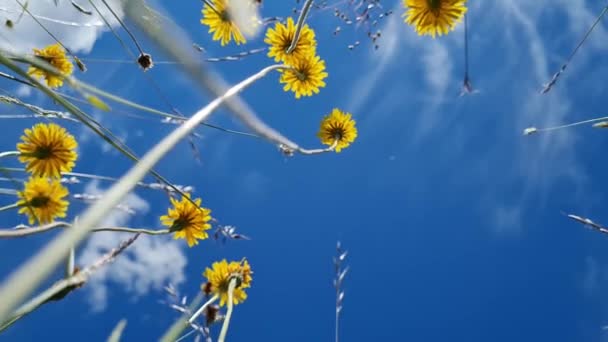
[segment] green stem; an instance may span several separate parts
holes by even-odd
[[[203,312],[206,308],[208,306],[214,302],[219,298],[218,295],[215,295],[212,297],[206,302],[192,315],[188,321],[189,324],[193,323]]]
[[[218,342],[224,342],[228,329],[233,309],[233,292],[236,287],[237,281],[236,277],[233,277],[229,283],[228,290],[228,294],[227,311],[221,330],[218,340]]]
[[[71,223],[61,221],[57,221],[40,227],[31,227],[15,229],[0,229],[0,239],[15,238],[38,234],[59,228],[69,228],[73,225]],[[124,227],[100,227],[92,230],[92,232],[117,232],[136,233],[148,235],[166,235],[172,232],[168,229],[148,229]]]
[[[21,153],[18,151],[8,151],[4,152],[0,152],[0,158],[8,157],[13,156],[19,156]]]
[[[288,54],[292,53],[294,49],[295,49],[300,37],[301,31],[302,28],[305,22],[306,18],[313,3],[313,0],[307,0],[304,4],[296,25],[296,29],[293,40],[292,40],[291,44],[286,51],[287,55]]]
[[[61,299],[74,289],[82,285],[88,280],[89,276],[99,268],[111,262],[138,238],[138,234],[124,241],[117,247],[107,253],[95,262],[79,272],[63,279],[57,282],[47,289],[24,304],[14,312],[5,320],[0,320],[0,332],[4,331],[15,322],[38,308],[49,301]]]
[[[75,268],[75,251],[73,247],[70,249],[66,258],[66,259],[65,279],[73,275]]]
[[[190,304],[187,309],[187,313],[184,313],[180,318],[176,320],[160,339],[160,342],[174,342],[183,331],[188,325],[188,321],[189,313],[193,310],[202,302],[203,298],[203,293],[199,291],[199,293]]]
[[[77,285],[84,283],[87,277],[83,274],[79,273],[56,283],[49,288],[20,307],[7,319],[0,323],[0,332],[2,332],[12,325],[15,322],[35,310],[42,305],[47,302],[53,297],[59,293]]]
[[[608,120],[608,117],[600,117],[602,118],[598,118],[581,121],[554,127],[544,128],[540,128],[536,130],[539,132],[544,132],[556,130],[586,124],[595,122],[599,121]]]
[[[0,212],[6,211],[18,208],[21,207],[16,203],[15,203],[1,207],[0,208]]]

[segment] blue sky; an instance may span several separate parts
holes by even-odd
[[[287,158],[263,141],[202,128],[196,143],[202,159],[197,163],[187,143],[180,144],[156,169],[174,183],[193,186],[221,224],[234,225],[253,240],[229,242],[225,247],[209,240],[189,250],[183,242],[160,237],[139,239],[129,252],[61,302],[48,304],[8,330],[1,340],[78,339],[104,340],[120,318],[128,319],[124,340],[155,340],[178,316],[159,301],[166,298],[161,287],[172,282],[183,294],[193,298],[201,284],[203,270],[215,260],[248,258],[255,273],[247,301],[236,308],[229,334],[230,340],[322,341],[332,339],[335,293],[332,287],[332,259],[338,239],[349,252],[341,340],[454,341],[608,341],[608,297],[603,290],[608,284],[608,255],[605,237],[568,220],[561,212],[578,214],[608,224],[605,211],[608,164],[602,157],[607,140],[605,131],[583,127],[524,137],[521,132],[528,126],[544,127],[606,115],[604,85],[608,69],[605,64],[607,24],[600,24],[549,94],[538,94],[544,82],[550,80],[606,3],[580,0],[498,0],[491,2],[469,1],[470,75],[477,94],[459,97],[463,74],[463,26],[443,38],[420,37],[402,22],[400,1],[381,2],[395,12],[377,25],[382,34],[378,51],[371,46],[364,30],[353,30],[338,22],[331,11],[313,11],[309,23],[318,35],[318,53],[326,62],[330,77],[319,95],[298,100],[283,92],[274,73],[243,92],[242,97],[267,122],[304,147],[318,147],[316,135],[320,118],[336,106],[354,114],[360,134],[356,142],[341,153]],[[176,109],[189,116],[209,101],[174,65],[158,64],[145,75],[132,64],[90,63],[86,73],[76,73],[77,78],[142,104],[170,111],[149,83],[152,77]],[[49,0],[31,6],[32,13],[66,21],[90,23],[92,28],[45,22],[52,31],[82,58],[129,59],[115,38],[97,27],[98,18],[84,18],[66,1],[60,1],[61,11]],[[141,155],[172,129],[157,118],[111,103],[114,112],[106,113],[83,106]],[[133,164],[79,125],[62,121],[81,143],[76,171],[119,177]],[[164,4],[163,12],[176,21],[209,56],[222,56],[264,46],[260,36],[243,46],[220,47],[199,23],[201,3],[193,0]],[[107,223],[156,228],[169,202],[163,193],[138,188],[125,202],[137,215],[116,211]],[[7,274],[55,235],[51,233],[20,240],[0,240],[0,273]],[[25,52],[53,41],[26,17],[14,30],[0,29],[1,47]],[[214,63],[213,67],[232,84],[273,62],[261,53],[237,62]],[[78,248],[78,264],[86,265],[125,237],[99,232]],[[12,150],[23,129],[36,120],[3,120],[2,150]],[[30,103],[56,109],[43,95],[3,80],[0,88]],[[266,2],[261,10],[264,17],[290,15],[296,1]],[[70,188],[73,193],[100,194],[110,183],[88,181]],[[244,128],[221,109],[209,122],[237,129]],[[136,30],[139,41],[158,61],[167,60]],[[12,213],[1,213],[6,229],[24,221]],[[1,19],[15,17],[14,5],[1,3]],[[2,114],[24,114],[26,109],[2,104]],[[74,200],[69,210],[72,217],[86,206]],[[346,46],[358,40],[362,43],[351,52]],[[340,35],[332,35],[337,24],[343,26]],[[3,195],[3,206],[13,199]]]

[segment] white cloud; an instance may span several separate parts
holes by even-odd
[[[94,15],[87,15],[80,12],[68,1],[59,1],[57,7],[53,0],[37,0],[28,2],[28,10],[54,35],[66,46],[74,52],[89,52],[97,39],[107,29],[104,23],[97,13],[87,1],[81,2],[83,7],[91,11]],[[0,30],[0,48],[15,52],[30,53],[34,47],[39,48],[55,42],[33,18],[25,12],[19,21],[19,18],[22,12],[21,7],[16,1],[4,1],[0,6],[0,16],[2,23],[9,18],[14,26],[11,30],[4,26]],[[119,24],[100,0],[94,0],[95,5],[112,26]],[[107,0],[108,3],[119,17],[123,17],[122,0]],[[27,1],[23,0],[21,4]]]
[[[23,85],[19,85],[16,90],[15,92],[16,96],[23,99],[24,98],[29,97],[32,93],[32,88],[29,86]]]
[[[521,229],[522,215],[522,209],[518,206],[501,206],[496,207],[494,211],[494,218],[495,224],[492,226],[496,233],[501,234],[510,234],[519,233]]]
[[[187,263],[187,259],[179,243],[166,236],[149,236],[143,235],[111,264],[104,267],[97,271],[87,283],[85,288],[90,292],[89,300],[93,311],[101,311],[106,308],[108,300],[108,287],[112,284],[117,285],[135,298],[148,294],[151,290],[158,290],[170,282],[176,286],[185,281],[185,267]],[[89,239],[77,260],[79,265],[88,265],[96,260],[128,238],[131,234],[108,232],[100,232],[92,235]],[[115,210],[103,221],[102,226],[128,226],[131,216],[123,210]],[[144,215],[149,209],[148,203],[140,197],[131,193],[122,204],[134,210],[140,215]],[[93,182],[86,185],[85,192],[94,195],[102,193],[97,182]]]
[[[588,256],[585,260],[585,266],[582,279],[582,288],[585,294],[590,296],[595,294],[597,290],[601,288],[602,274],[599,263],[594,257]]]

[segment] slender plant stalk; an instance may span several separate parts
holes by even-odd
[[[101,0],[121,26],[127,33],[136,46],[138,50],[141,54],[145,54],[143,50],[138,42],[135,37],[124,23],[107,2],[106,0]]]
[[[70,248],[68,255],[66,259],[66,263],[65,278],[67,278],[73,275],[75,268],[75,252],[74,248]]]
[[[174,342],[178,342],[182,341],[191,335],[195,333],[196,333],[197,330],[194,330],[194,329],[190,331],[185,334],[174,341]]]
[[[206,302],[189,318],[188,323],[191,324],[202,314],[207,307],[208,306],[215,302],[219,297],[218,295],[214,295]]]
[[[6,211],[18,208],[20,206],[16,203],[15,203],[1,207],[0,208],[0,212]]]
[[[90,174],[86,173],[74,172],[61,172],[61,175],[65,177],[72,177],[90,179],[115,182],[118,181],[118,178],[113,177]],[[158,189],[158,186],[163,183],[151,183],[139,182],[136,186],[153,189]],[[12,172],[28,172],[23,168],[18,168],[6,167],[1,170]],[[179,188],[183,188],[186,186],[180,185],[174,185]],[[172,188],[168,187],[167,188],[162,190],[172,190]],[[1,180],[8,180],[6,179],[0,179]],[[166,185],[162,185],[163,187]]]
[[[230,281],[228,287],[228,293],[227,310],[220,333],[218,338],[218,342],[224,342],[228,329],[233,309],[233,292],[236,287],[237,281],[236,277],[233,277]]]
[[[58,221],[39,227],[32,227],[13,229],[0,229],[0,239],[17,238],[33,235],[50,231],[59,228],[69,228],[73,225],[67,222]],[[140,234],[149,235],[164,235],[172,233],[169,229],[147,229],[141,228],[119,227],[100,227],[92,229],[92,232],[119,232]]]
[[[257,73],[234,86],[200,110],[183,124],[179,126],[150,150],[115,184],[105,193],[103,199],[92,204],[80,217],[79,221],[75,223],[71,229],[65,231],[49,243],[39,252],[13,273],[9,277],[0,289],[0,298],[6,299],[0,302],[0,321],[4,318],[16,304],[34,290],[36,286],[46,278],[54,269],[71,246],[76,246],[105,216],[109,212],[121,201],[154,166],[163,157],[176,145],[196,128],[200,123],[206,119],[223,103],[228,99],[246,88],[272,71],[284,67],[283,65],[273,65],[263,69]]]
[[[306,149],[300,148],[297,150],[300,154],[307,155],[312,155],[330,152],[335,150],[336,147],[339,141],[335,140],[333,144],[330,146],[326,148],[320,149]]]
[[[0,159],[5,157],[18,156],[20,155],[20,152],[18,151],[8,151],[4,152],[0,152]]]
[[[608,228],[596,223],[590,219],[575,215],[571,214],[568,214],[567,217],[568,217],[586,226],[586,227],[594,229],[602,233],[607,234],[608,234]]]
[[[558,72],[553,75],[551,80],[545,85],[541,91],[542,94],[548,93],[556,83],[561,75],[565,71],[567,67],[583,44],[588,38],[592,32],[602,19],[608,11],[608,4],[596,19],[592,26],[588,29],[583,37],[579,42],[575,48],[571,53],[564,64],[561,67]]]
[[[5,330],[18,320],[35,310],[42,305],[50,300],[55,295],[69,288],[77,286],[85,282],[87,278],[86,274],[79,273],[68,278],[62,280],[56,283],[19,308],[6,320],[0,324],[0,332]]]
[[[24,12],[25,12],[54,40],[64,48],[70,56],[76,60],[77,60],[77,57],[72,53],[70,49],[65,46],[60,40],[41,23],[27,8],[27,6],[22,4],[19,0],[15,0],[22,8]]]
[[[81,271],[76,273],[57,282],[47,289],[21,306],[11,315],[5,320],[0,320],[0,332],[5,330],[18,320],[22,318],[38,308],[42,305],[54,299],[60,299],[72,290],[84,284],[92,273],[104,265],[109,263],[133,243],[134,243],[139,236],[137,233],[136,235],[124,241],[117,247],[112,250],[91,265]]]
[[[288,54],[292,53],[296,46],[299,40],[302,28],[305,22],[310,9],[314,1],[312,0],[306,0],[301,11],[296,25],[296,29],[293,40],[292,40],[291,44],[286,51],[287,55]]]
[[[118,322],[118,323],[113,330],[111,334],[108,338],[107,342],[120,342],[121,337],[127,323],[127,319],[123,319]]]
[[[0,230],[0,238],[8,238],[25,236],[37,233],[40,233],[52,230],[58,228],[70,227],[71,225],[70,223],[61,221],[57,221],[42,226],[36,227],[31,227],[15,229],[4,229]]]
[[[608,120],[608,117],[599,117],[601,118],[596,118],[572,123],[553,127],[543,128],[538,128],[537,131],[540,132],[544,132],[562,129],[590,123],[601,121]]]
[[[203,293],[199,291],[199,293],[190,304],[187,309],[179,319],[174,322],[161,338],[159,342],[174,342],[186,327],[188,327],[188,319],[191,313],[203,300]]]

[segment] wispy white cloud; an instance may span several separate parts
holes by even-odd
[[[33,92],[31,87],[29,86],[23,85],[19,85],[15,91],[15,94],[20,98],[25,98],[29,97],[32,93]]]
[[[358,119],[361,132],[381,132],[380,126],[403,127],[403,133],[391,145],[398,145],[414,161],[436,157],[416,155],[418,147],[436,138],[451,147],[437,151],[445,160],[458,160],[468,154],[465,146],[476,146],[484,135],[488,140],[480,155],[466,167],[466,172],[454,169],[453,176],[461,183],[484,182],[482,211],[495,230],[504,232],[509,226],[516,230],[524,228],[525,207],[532,198],[541,206],[556,181],[565,181],[579,189],[586,184],[585,170],[577,160],[576,149],[577,137],[575,131],[562,131],[557,134],[522,137],[523,128],[535,125],[542,127],[566,121],[572,114],[572,102],[566,86],[559,84],[547,95],[538,94],[541,87],[561,65],[571,50],[556,56],[557,44],[574,46],[593,22],[601,6],[590,6],[586,1],[550,0],[533,1],[521,0],[498,0],[494,2],[472,2],[469,40],[471,49],[470,62],[474,86],[481,87],[482,96],[457,98],[462,80],[463,33],[461,25],[448,36],[433,40],[428,37],[418,37],[396,14],[382,27],[383,39],[396,42],[384,54],[381,49],[379,58],[371,58],[360,68],[366,70],[351,88],[348,103],[354,103],[355,110],[365,109],[364,117]],[[547,11],[565,16],[567,20],[558,34],[546,30]],[[484,94],[500,94],[494,103],[483,108],[474,108],[484,101]],[[462,113],[465,107],[485,114],[473,121]],[[585,46],[583,55],[607,48],[596,43]],[[429,182],[425,173],[410,181],[416,183]],[[576,62],[580,67],[588,61],[577,56]],[[488,61],[495,63],[495,69],[487,69]],[[498,60],[488,60],[486,55],[497,55]],[[504,199],[505,191],[517,198]],[[478,69],[485,66],[486,73],[477,74]],[[493,131],[474,131],[479,126]],[[606,28],[600,28],[593,35],[600,34]]]
[[[602,274],[599,263],[594,257],[588,256],[585,260],[585,266],[582,278],[582,288],[585,294],[591,296],[595,294],[600,287],[602,279]]]
[[[90,294],[88,298],[93,311],[102,311],[108,306],[108,287],[113,284],[118,286],[135,298],[148,294],[151,290],[158,290],[170,282],[176,286],[186,281],[185,269],[187,259],[179,243],[169,237],[155,236],[142,236],[111,264],[97,271],[89,281],[86,286]],[[87,265],[93,262],[128,238],[130,234],[108,232],[94,233],[89,239],[77,260],[79,265]],[[143,215],[149,210],[149,204],[142,198],[134,194],[129,194],[122,204],[137,212],[138,215]],[[131,217],[127,212],[120,210],[115,210],[103,221],[102,226],[127,226]],[[86,193],[95,195],[103,193],[97,182],[90,182],[85,188]]]
[[[93,15],[87,15],[80,12],[68,1],[59,1],[57,6],[54,1],[42,0],[28,2],[28,10],[54,35],[66,46],[74,52],[89,52],[98,38],[106,29],[104,22],[87,2],[83,2],[83,6],[92,11]],[[0,48],[15,52],[28,53],[35,47],[39,48],[55,42],[34,19],[25,12],[19,21],[22,11],[21,7],[17,1],[4,1],[0,6],[0,17],[11,20],[15,26],[11,29],[4,27],[0,32]],[[100,0],[95,0],[94,3],[111,25],[115,27],[118,23]],[[108,0],[107,2],[119,16],[123,17],[122,0]]]

